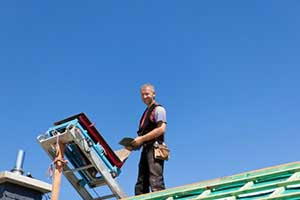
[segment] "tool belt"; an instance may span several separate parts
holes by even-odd
[[[167,146],[164,142],[162,143],[161,144],[156,141],[153,145],[154,149],[154,158],[160,160],[169,160],[170,156],[170,151]]]

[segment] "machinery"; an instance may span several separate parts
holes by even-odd
[[[63,173],[68,180],[73,186],[82,198],[86,200],[90,200],[116,198],[124,198],[126,195],[115,178],[120,174],[123,162],[113,150],[109,146],[93,124],[83,112],[63,120],[54,123],[54,126],[48,129],[46,133],[37,137],[39,143],[53,161],[56,167],[53,180],[52,195],[52,200],[58,199],[61,172]],[[97,187],[108,186],[112,194],[100,196],[96,191]],[[96,192],[96,195],[91,194]]]

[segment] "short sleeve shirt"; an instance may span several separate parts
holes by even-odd
[[[155,109],[155,110],[151,116],[151,120],[155,121],[156,122],[162,122],[167,123],[166,115],[166,111],[164,107],[160,106],[157,106]]]

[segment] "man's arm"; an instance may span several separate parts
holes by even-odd
[[[145,142],[152,140],[164,134],[166,129],[166,123],[162,121],[160,121],[155,129],[154,129],[148,133],[142,136],[140,136],[136,137],[132,143],[132,145],[136,147],[140,146]]]

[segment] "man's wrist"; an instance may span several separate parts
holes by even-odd
[[[145,136],[140,136],[141,142],[142,143],[146,142],[145,141]]]

